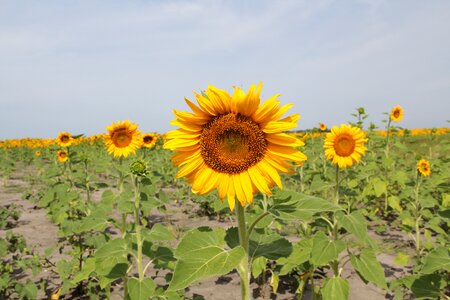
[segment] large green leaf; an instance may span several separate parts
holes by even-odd
[[[149,240],[150,242],[157,241],[165,241],[172,240],[175,238],[173,233],[165,226],[161,224],[157,223],[148,231],[144,234],[145,239]]]
[[[378,261],[374,253],[371,249],[363,249],[359,256],[351,255],[351,262],[353,266],[360,276],[366,283],[371,282],[375,284],[380,288],[387,289],[387,286],[385,277],[384,270],[381,265]]]
[[[141,281],[136,278],[130,278],[128,281],[128,295],[130,300],[147,300],[151,297],[155,290],[156,286],[155,282],[150,278],[146,278]]]
[[[349,232],[355,235],[360,241],[364,241],[368,238],[367,223],[364,217],[360,211],[355,211],[350,214],[337,213],[337,217],[339,224]]]
[[[285,220],[300,220],[307,221],[312,220],[313,215],[320,212],[343,210],[340,206],[321,198],[300,193],[293,191],[285,190],[275,194],[273,198],[274,204],[269,210],[269,211],[274,217]]]
[[[95,259],[92,257],[88,257],[90,258],[87,258],[83,266],[81,271],[78,272],[75,276],[72,281],[73,284],[75,284],[83,280],[84,280],[88,279],[91,273],[95,271]]]
[[[313,238],[313,242],[311,254],[311,262],[316,266],[320,266],[324,265],[333,260],[337,259],[340,252],[342,252],[345,248],[345,243],[340,240],[333,240],[326,236],[323,232],[318,232]]]
[[[434,273],[436,271],[441,270],[445,270],[450,273],[450,259],[449,250],[443,247],[439,247],[430,252],[426,257],[422,268],[421,273],[428,274]]]
[[[377,177],[375,177],[372,181],[372,183],[376,198],[377,197],[379,197],[385,193],[386,193],[387,189],[387,185],[386,182],[381,179]]]
[[[128,253],[128,249],[127,242],[123,239],[118,238],[110,241],[97,250],[94,256],[95,258],[95,265],[96,273],[104,279],[101,282],[102,289],[107,284],[125,275],[128,268],[128,261],[127,257]]]
[[[256,234],[256,230],[250,235],[249,248],[249,256],[252,258],[261,257],[261,256],[265,257],[269,259],[275,260],[281,257],[287,257],[292,251],[292,246],[290,242],[286,239],[277,234]]]
[[[178,260],[174,272],[172,279],[169,286],[169,290],[176,290],[183,289],[193,283],[208,277],[223,275],[234,269],[245,256],[245,252],[243,248],[239,246],[233,249],[228,251],[224,249],[225,243],[224,239],[225,235],[225,230],[220,228],[214,230],[204,227],[189,231],[183,238],[175,251],[175,256]]]
[[[289,256],[292,251],[292,247],[291,243],[280,235],[275,233],[267,234],[263,228],[259,228],[253,230],[250,236],[249,245],[249,257],[254,259],[255,258],[263,256],[264,257],[275,260],[281,257],[285,257]],[[239,246],[239,242],[238,227],[232,227],[227,229],[227,233],[225,239],[229,247],[232,248]]]
[[[438,299],[440,292],[440,285],[441,277],[436,274],[431,274],[427,275],[424,275],[417,278],[412,284],[410,288],[417,300],[418,299]]]
[[[277,260],[277,263],[282,266],[280,270],[279,275],[285,275],[291,272],[292,270],[310,259],[313,242],[314,241],[310,238],[306,239],[303,239],[296,244],[294,244],[292,252],[288,257],[282,257]]]
[[[348,299],[349,291],[349,284],[347,280],[340,277],[333,277],[326,280],[324,285],[321,291],[323,298],[323,300],[344,300]]]

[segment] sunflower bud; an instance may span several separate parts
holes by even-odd
[[[145,162],[141,160],[135,160],[130,166],[130,172],[137,176],[144,176],[148,173],[147,166]]]

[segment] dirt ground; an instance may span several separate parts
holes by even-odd
[[[42,254],[46,248],[58,245],[58,228],[47,218],[45,210],[38,208],[30,201],[22,199],[22,192],[26,189],[26,184],[20,176],[14,175],[4,185],[0,185],[0,207],[9,204],[14,204],[21,207],[22,213],[20,218],[11,230],[24,236],[29,247]],[[200,295],[209,300],[221,300],[240,299],[239,277],[235,271],[217,278],[210,278],[191,286],[186,292],[186,296],[192,299],[195,295]],[[365,284],[357,275],[349,263],[347,264],[342,276],[350,281],[350,299],[355,300],[365,299],[374,300],[390,298],[385,292],[372,284]],[[193,228],[197,226],[226,227],[232,226],[230,221],[220,222],[216,220],[211,220],[207,217],[196,217],[193,221],[181,208],[174,205],[170,210],[169,220],[171,224],[180,228],[186,227]],[[389,280],[403,276],[409,267],[401,268],[394,266],[393,262],[396,256],[395,250],[379,254],[378,258],[385,270],[386,277]],[[271,288],[267,287],[264,299],[296,299],[288,283],[284,283],[282,278],[278,294],[269,293]],[[383,237],[371,232],[371,236],[381,244],[386,243],[406,243],[406,237],[400,233],[395,233]],[[58,278],[49,270],[44,270],[40,276],[48,279],[50,283],[49,290],[56,288],[59,282]],[[122,299],[119,285],[111,295],[111,299]],[[251,285],[255,299],[261,299],[255,282]],[[161,215],[156,214],[148,217],[152,220],[162,219]],[[62,257],[56,252],[51,259],[56,261]],[[310,293],[307,289],[303,299],[311,299]],[[42,293],[39,299],[47,299],[47,296]],[[0,230],[0,236],[5,236],[5,230]]]

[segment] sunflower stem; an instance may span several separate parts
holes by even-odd
[[[122,166],[123,158],[124,157],[120,156],[119,161],[119,166],[118,171],[119,175],[118,182],[118,190],[120,195],[123,191],[123,179],[124,181],[123,174],[121,168]],[[127,223],[126,221],[127,217],[126,213],[121,215],[122,219],[122,229],[121,227],[122,234],[122,238],[125,238],[126,234]],[[128,277],[126,275],[122,278],[123,282],[124,294],[124,299],[128,299]]]
[[[134,198],[135,210],[135,228],[137,248],[137,265],[139,280],[140,281],[142,282],[144,278],[143,264],[142,253],[142,243],[141,235],[140,212],[140,204],[139,183],[138,176],[133,176],[132,180],[134,188],[134,192],[135,200]]]
[[[240,245],[244,249],[245,253],[243,258],[238,266],[238,272],[240,276],[241,290],[241,294],[242,300],[250,300],[249,287],[250,279],[248,253],[249,243],[246,225],[244,208],[236,199],[236,214],[238,221],[238,228]]]
[[[389,140],[390,132],[391,118],[389,117],[387,126],[386,135],[387,133],[386,138],[386,145],[385,152],[387,158],[389,155]]]
[[[415,195],[415,220],[416,242],[416,256],[417,260],[419,260],[421,249],[420,240],[421,242],[420,235],[420,229],[421,213],[421,209],[419,200],[419,196],[420,180],[419,172],[417,170],[416,174],[416,178]]]

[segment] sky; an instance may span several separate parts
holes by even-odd
[[[449,127],[450,111],[450,1],[395,0],[353,0],[344,1],[322,0],[299,1],[281,0],[257,0],[151,1],[79,0],[50,1],[0,0],[0,140],[29,137],[54,138],[61,131],[89,135],[107,132],[104,128],[114,122],[128,119],[137,124],[142,132],[166,132],[175,128],[168,123],[174,118],[172,110],[190,111],[183,98],[195,99],[192,91],[201,91],[212,85],[233,93],[233,85],[247,90],[252,83],[263,83],[261,102],[279,92],[281,104],[294,103],[290,112],[302,115],[297,129],[310,129],[323,122],[330,126],[355,121],[351,114],[363,106],[370,117],[366,120],[384,128],[383,113],[400,104],[406,113],[399,125],[408,128],[435,127]]]

